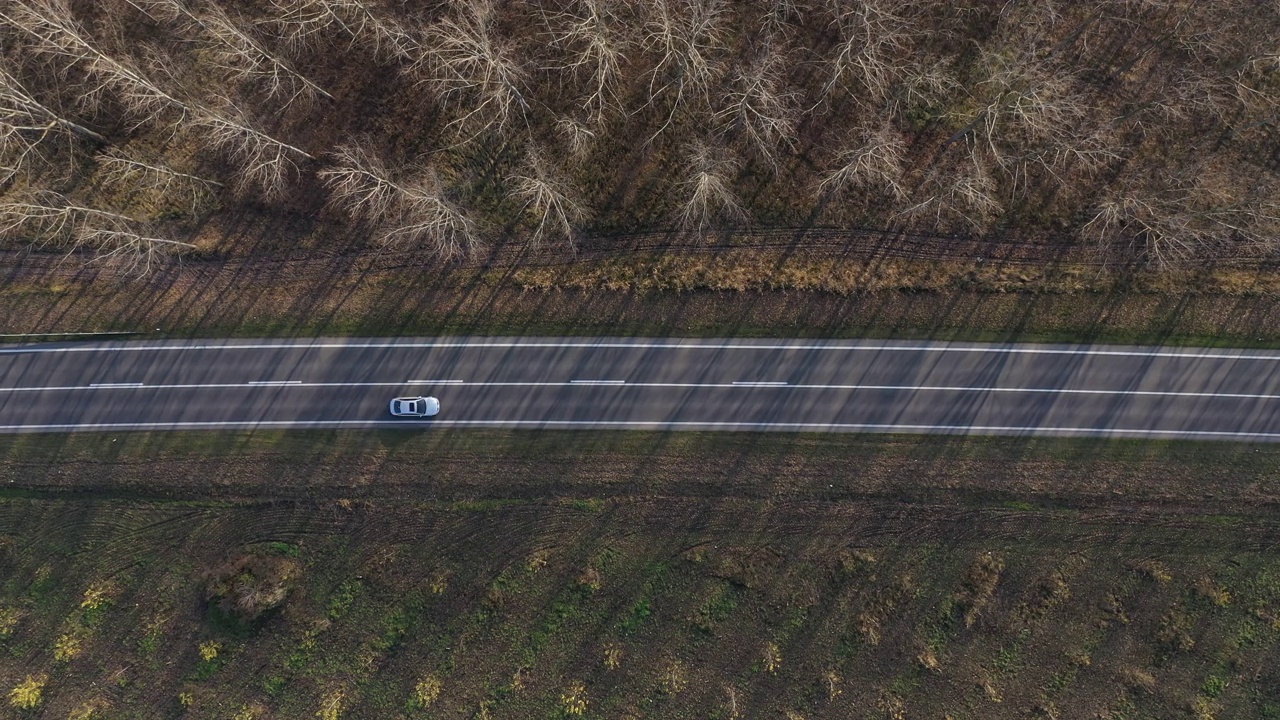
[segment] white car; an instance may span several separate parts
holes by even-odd
[[[403,397],[394,399],[390,403],[390,414],[397,417],[427,417],[437,415],[440,410],[440,404],[437,398],[431,397]]]

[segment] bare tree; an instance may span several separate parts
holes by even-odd
[[[346,38],[349,44],[367,48],[376,56],[411,61],[420,49],[412,35],[393,19],[375,12],[373,4],[368,0],[270,0],[270,11],[264,24],[275,29],[287,44],[296,50],[305,47],[313,47],[335,35]]]
[[[699,143],[686,147],[681,157],[682,164],[689,168],[688,173],[676,188],[684,198],[676,215],[677,222],[680,228],[701,234],[718,222],[741,223],[748,219],[748,215],[731,186],[740,168],[740,163],[723,149]]]
[[[617,6],[605,0],[578,0],[578,13],[563,12],[549,17],[552,41],[571,55],[568,63],[551,68],[568,71],[577,76],[586,75],[587,89],[581,105],[595,123],[601,122],[607,110],[619,106],[617,93],[626,59],[625,52],[629,44],[628,39],[618,30],[624,24],[617,12]]]
[[[413,177],[403,179],[391,171],[367,148],[357,144],[342,147],[333,154],[334,164],[317,173],[331,191],[330,203],[354,218],[368,220],[380,227],[380,240],[385,244],[415,244],[426,242],[432,251],[444,257],[474,253],[481,243],[477,227],[449,197],[436,172],[430,167],[418,170]]]
[[[223,98],[218,111],[200,111],[193,119],[193,126],[203,129],[208,143],[225,151],[239,167],[236,174],[236,186],[240,191],[256,190],[266,199],[276,199],[283,196],[291,179],[299,173],[298,163],[303,160],[314,160],[313,156],[302,149],[278,140],[259,128],[242,107],[228,98]]]
[[[47,191],[31,191],[0,203],[0,235],[33,240],[39,244],[60,247],[70,252],[85,250],[92,251],[96,260],[117,262],[132,270],[148,271],[160,257],[196,247],[191,244],[155,236],[146,224],[121,214],[78,204],[59,194]]]
[[[974,232],[984,232],[1003,209],[997,197],[998,186],[987,167],[975,155],[967,155],[936,164],[928,171],[916,192],[917,202],[893,216],[928,221],[935,228],[941,230],[965,229]]]
[[[906,145],[901,136],[892,126],[885,125],[875,130],[863,130],[859,132],[854,143],[840,152],[837,157],[835,167],[824,175],[818,186],[819,193],[839,196],[852,189],[887,192],[898,198],[904,197],[906,193],[902,183],[904,158],[906,154]]]
[[[281,98],[288,104],[298,100],[308,101],[320,96],[332,99],[331,95],[270,50],[248,32],[222,8],[214,2],[200,2],[195,9],[183,0],[126,0],[154,18],[173,24],[182,35],[201,39],[208,49],[205,59],[214,68],[241,82],[262,90],[268,97]]]
[[[1194,180],[1184,181],[1164,173],[1125,185],[1108,194],[1092,208],[1089,219],[1080,229],[1081,236],[1096,243],[1104,250],[1122,250],[1157,267],[1165,267],[1199,257],[1206,257],[1235,243],[1266,250],[1272,250],[1280,238],[1280,204],[1275,199],[1274,188],[1263,185],[1254,187],[1242,197],[1237,189],[1213,182],[1218,178],[1210,168],[1198,167],[1191,170],[1197,175]]]
[[[169,202],[182,206],[189,215],[196,216],[210,204],[213,191],[222,184],[198,176],[178,171],[158,161],[149,162],[130,157],[118,148],[110,148],[98,154],[95,159],[103,174],[102,179],[104,183],[132,187],[148,191]]]
[[[549,233],[561,237],[572,247],[576,234],[576,227],[585,216],[585,211],[579,202],[574,198],[568,182],[553,172],[539,152],[530,150],[520,171],[509,178],[513,188],[513,196],[525,202],[525,210],[533,215],[537,222],[532,238],[532,243],[536,248]]]
[[[960,85],[951,75],[944,61],[926,62],[909,62],[904,69],[900,81],[895,85],[893,111],[902,114],[923,108],[932,108],[943,104],[960,89]]]
[[[106,139],[96,132],[67,118],[29,92],[17,78],[0,67],[0,183],[4,183],[18,173],[24,171],[40,157],[41,146],[52,138],[78,139],[98,144],[106,144]]]
[[[150,121],[162,112],[169,109],[188,110],[187,104],[165,90],[127,59],[117,59],[103,52],[95,41],[79,26],[65,0],[12,0],[5,5],[0,5],[0,21],[14,28],[29,41],[31,49],[36,53],[60,57],[69,64],[80,67],[89,81],[79,94],[80,101],[92,109],[98,101],[106,92],[114,92],[129,113],[141,123]]]
[[[783,55],[767,44],[754,63],[737,71],[731,80],[724,105],[716,115],[723,131],[738,133],[776,170],[779,147],[792,147],[798,112],[794,104],[795,93],[785,90],[786,81]]]
[[[876,104],[888,97],[894,84],[906,67],[905,55],[911,44],[913,27],[906,13],[913,3],[909,0],[863,0],[857,3],[847,4],[834,0],[835,18],[833,23],[839,34],[840,40],[830,61],[829,79],[824,88],[824,94],[830,94],[845,82],[851,80]]]
[[[1045,164],[1050,161],[1070,157],[1072,153],[1060,151],[1072,146],[1088,135],[1082,131],[1083,121],[1090,116],[1091,104],[1074,88],[1073,79],[1064,71],[1053,69],[1026,58],[1015,57],[997,50],[985,53],[982,58],[985,78],[970,89],[971,102],[975,108],[966,124],[947,141],[946,145],[964,142],[974,156],[977,166],[987,162],[1003,171],[1012,181],[1015,192],[1026,188],[1032,166],[1039,165],[1052,172],[1055,168]]]
[[[515,58],[513,51],[498,38],[495,26],[496,17],[492,0],[464,0],[453,6],[456,12],[437,21],[427,31],[424,53],[410,70],[438,92],[445,100],[469,106],[451,125],[459,127],[478,122],[477,134],[489,128],[503,128],[517,114],[527,110],[525,70]]]
[[[709,104],[709,96],[715,80],[720,73],[720,63],[715,56],[725,47],[724,7],[723,0],[652,0],[651,17],[645,25],[643,44],[646,50],[657,56],[650,78],[649,90],[651,98],[671,92],[671,109],[665,122],[652,137],[659,135],[670,125],[678,111],[695,96],[705,104]]]

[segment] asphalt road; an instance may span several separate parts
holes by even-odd
[[[0,432],[172,429],[350,427],[479,427],[830,431],[1151,437],[1280,441],[1280,352],[1103,346],[993,345],[868,341],[457,338],[449,339],[106,342],[0,346]],[[421,394],[439,397],[443,412],[430,420],[391,419],[386,410],[390,397]]]

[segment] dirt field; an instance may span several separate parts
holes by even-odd
[[[746,718],[1278,717],[1280,684],[1274,661],[1280,639],[1280,522],[1276,522],[1280,447],[1048,441],[617,433],[446,433],[129,435],[6,438],[0,489],[0,681],[13,704],[43,682],[37,706],[19,716],[117,718],[428,718]],[[252,624],[236,624],[211,609],[209,589],[231,561],[290,569],[284,603]]]

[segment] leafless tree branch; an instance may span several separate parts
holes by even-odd
[[[229,98],[223,98],[220,109],[216,112],[200,111],[193,119],[193,126],[204,129],[208,143],[225,151],[239,167],[236,176],[236,187],[241,190],[255,189],[268,199],[275,199],[283,196],[292,178],[298,174],[299,160],[314,160],[313,156],[302,149],[278,140],[257,127],[242,108]]]
[[[874,131],[863,130],[856,144],[841,151],[836,160],[836,166],[823,177],[818,186],[819,193],[841,195],[852,189],[866,189],[874,191],[887,191],[897,197],[904,197],[906,193],[902,184],[903,162],[907,147],[900,134],[890,126],[886,125]]]
[[[456,128],[479,122],[478,134],[489,128],[504,128],[515,115],[527,111],[529,106],[526,96],[526,73],[514,56],[514,52],[498,38],[494,27],[495,11],[492,0],[464,0],[454,6],[454,13],[439,20],[427,30],[424,53],[410,69],[445,99],[466,107],[463,114],[451,123]]]
[[[80,92],[81,101],[92,108],[104,93],[110,91],[117,95],[129,113],[141,122],[149,122],[165,110],[176,109],[184,112],[190,109],[187,104],[162,88],[127,59],[117,59],[99,49],[99,45],[76,22],[65,0],[11,0],[4,6],[0,6],[0,21],[19,31],[29,42],[34,52],[63,58],[67,63],[81,67],[91,83]]]
[[[154,236],[145,224],[121,214],[77,204],[57,193],[46,191],[33,191],[0,203],[0,235],[31,240],[41,246],[57,246],[72,252],[90,249],[98,260],[124,263],[129,269],[147,271],[162,256],[194,248],[192,244]]]
[[[269,19],[263,23],[276,29],[287,44],[296,50],[306,47],[313,47],[333,35],[345,36],[350,44],[368,47],[376,56],[404,60],[413,60],[419,49],[418,43],[398,22],[374,12],[372,4],[367,0],[270,0]]]
[[[331,190],[330,203],[354,218],[371,222],[380,227],[380,240],[386,244],[418,244],[426,242],[433,253],[444,257],[475,253],[481,243],[477,227],[448,196],[434,169],[427,168],[416,173],[416,177],[403,180],[393,173],[367,148],[356,144],[342,147],[333,156],[333,164],[317,173]]]
[[[553,172],[541,155],[535,150],[530,150],[520,171],[509,178],[513,186],[513,195],[524,202],[526,211],[531,213],[537,222],[532,238],[532,243],[536,248],[547,235],[553,234],[563,238],[573,247],[577,225],[585,216],[585,211],[573,196],[568,183]]]
[[[895,82],[907,66],[903,56],[910,46],[912,26],[905,14],[912,4],[906,0],[863,0],[856,3],[835,2],[835,24],[841,38],[830,61],[830,77],[824,88],[824,94],[829,95],[848,79],[855,81],[873,102],[878,103],[888,97]]]
[[[794,103],[795,93],[785,90],[786,82],[783,55],[770,47],[766,47],[754,63],[737,71],[731,80],[724,105],[716,115],[722,130],[739,133],[776,170],[779,147],[792,147],[798,113]]]
[[[331,99],[331,95],[270,50],[248,32],[215,2],[201,2],[194,8],[183,0],[129,0],[149,10],[148,14],[173,24],[177,31],[188,37],[200,38],[209,49],[207,59],[211,66],[242,82],[261,88],[269,98],[282,98],[288,105],[299,100],[310,101],[319,95]]]
[[[676,188],[684,198],[675,217],[679,228],[703,235],[713,224],[720,222],[739,223],[747,222],[748,214],[732,188],[741,164],[724,150],[699,143],[686,147],[682,155],[683,165],[689,168],[688,173]]]
[[[116,148],[110,148],[98,154],[95,159],[102,171],[104,183],[129,186],[147,190],[184,207],[189,215],[195,216],[200,214],[201,209],[208,206],[213,190],[222,184],[198,176],[178,171],[158,162],[147,162],[130,156]]]
[[[17,78],[0,67],[0,184],[26,169],[40,156],[40,146],[51,137],[75,138],[99,144],[108,142],[101,135],[63,116],[29,92]]]
[[[627,38],[617,29],[623,25],[615,10],[615,6],[604,0],[578,0],[578,13],[559,13],[549,18],[552,42],[572,54],[570,61],[552,69],[568,71],[577,76],[585,74],[589,86],[581,104],[594,122],[599,123],[608,109],[619,107],[617,91],[622,78],[622,68],[626,60]]]
[[[695,97],[707,105],[716,77],[721,73],[721,63],[716,56],[724,48],[726,41],[723,0],[653,0],[650,7],[651,17],[644,27],[643,48],[657,57],[650,75],[649,92],[651,98],[667,93],[671,94],[671,109],[665,122],[652,136],[657,137],[672,123],[678,111]]]

